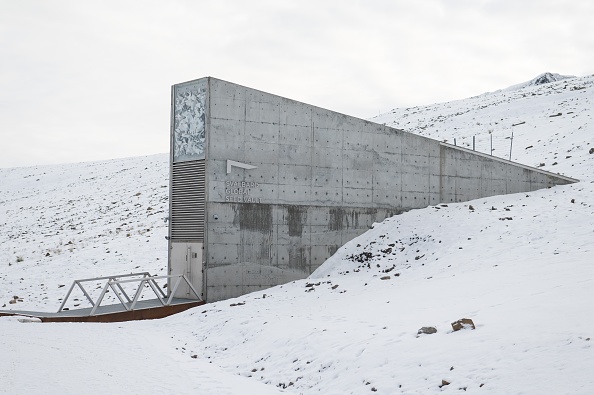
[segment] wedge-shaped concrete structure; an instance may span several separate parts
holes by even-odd
[[[487,196],[529,191],[578,181],[569,178],[454,146],[385,126],[209,77],[172,86],[169,274],[185,273],[207,302],[233,297],[308,276],[343,244],[368,230],[373,223],[402,212],[440,203],[459,202]],[[177,297],[191,297],[190,290],[182,288],[173,291]]]

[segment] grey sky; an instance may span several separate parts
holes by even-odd
[[[168,152],[170,85],[205,76],[212,76],[365,119],[390,109],[460,99],[526,81],[545,71],[582,76],[594,72],[594,28],[591,24],[594,2],[587,0],[423,0],[311,1],[307,0],[195,1],[172,0],[164,1],[0,0],[0,167],[8,167],[95,160]]]

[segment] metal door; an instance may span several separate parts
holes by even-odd
[[[193,242],[171,242],[170,269],[170,275],[175,275],[184,274],[203,299],[203,263],[202,261],[203,243]],[[195,299],[196,297],[187,285],[182,282],[175,292],[174,297],[181,298]],[[168,288],[172,293],[176,279],[174,278],[168,282]]]

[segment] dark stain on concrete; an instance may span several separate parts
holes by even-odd
[[[269,265],[272,258],[273,234],[273,206],[265,204],[242,204],[236,206],[235,210],[238,214],[240,233],[240,246],[239,257],[241,262],[259,262],[260,264]]]
[[[396,209],[394,210],[388,210],[387,213],[386,218],[388,218],[392,217],[396,215],[399,215],[403,213],[408,210],[400,209]],[[383,222],[383,219],[382,220]]]
[[[288,216],[287,220],[289,231],[289,236],[302,236],[303,232],[303,228],[307,223],[307,208],[303,206],[287,206]]]
[[[341,208],[330,208],[330,216],[328,225],[328,229],[331,231],[338,231],[343,230],[344,226],[343,219],[345,215],[345,210]]]
[[[310,246],[302,245],[292,245],[289,249],[289,266],[291,269],[298,270],[304,272],[309,272],[310,268]]]
[[[272,205],[262,204],[241,204],[243,205],[238,205],[240,230],[249,230],[263,232],[272,232],[273,228],[273,224]]]
[[[272,260],[273,232],[267,232],[248,230],[242,230],[240,234],[239,258],[241,262],[257,262],[261,265],[270,265]]]
[[[359,212],[356,210],[350,210],[350,211],[346,217],[346,227],[347,229],[351,228],[355,228],[355,229],[359,227]]]
[[[328,246],[328,257],[330,257],[336,253],[336,252],[340,247],[341,246]]]

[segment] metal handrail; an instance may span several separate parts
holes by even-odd
[[[75,280],[72,284],[63,301],[58,311],[59,314],[64,308],[75,286],[78,286],[92,306],[90,316],[94,315],[104,298],[109,289],[113,291],[122,306],[129,312],[134,309],[143,291],[145,284],[154,292],[157,298],[163,306],[169,306],[173,300],[174,295],[182,281],[183,280],[198,299],[201,300],[200,296],[196,290],[185,275],[181,274],[177,275],[171,275],[151,276],[149,272],[134,273],[112,276],[108,276],[91,278]],[[107,280],[98,298],[94,301],[81,283],[98,280]],[[161,279],[172,279],[177,278],[168,298],[161,287],[157,284],[156,280]],[[137,282],[139,283],[132,300],[120,284],[132,283]],[[143,276],[139,278],[121,280],[120,278],[135,276]]]

